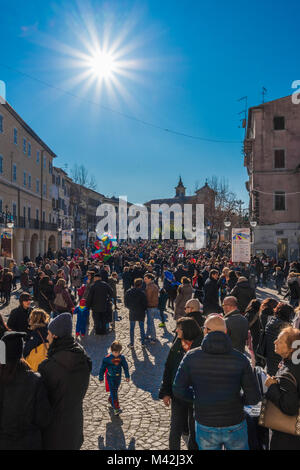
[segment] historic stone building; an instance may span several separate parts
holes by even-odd
[[[26,255],[33,260],[39,253],[44,254],[50,247],[54,251],[57,247],[57,227],[51,217],[52,207],[50,189],[52,182],[52,162],[56,155],[23,120],[9,104],[0,104],[0,212],[10,213],[13,218],[14,225],[13,232],[13,256],[19,263]],[[0,225],[4,228],[5,224],[5,217],[1,217]]]
[[[194,228],[196,225],[196,204],[204,204],[204,214],[205,224],[209,223],[209,219],[210,215],[214,211],[215,205],[215,193],[213,189],[211,189],[206,181],[205,185],[199,189],[195,191],[195,194],[191,196],[186,196],[186,188],[183,184],[181,176],[177,185],[175,188],[175,196],[172,198],[167,198],[157,199],[151,200],[145,203],[145,205],[150,213],[152,205],[160,205],[166,204],[170,207],[175,204],[179,204],[183,212],[185,204],[192,204],[192,221]],[[172,224],[173,214],[171,213],[170,220]],[[149,224],[150,226],[150,219]]]
[[[284,259],[295,260],[300,256],[300,105],[293,104],[291,95],[249,109],[248,116],[248,122],[244,144],[245,158],[244,164],[247,168],[249,179],[246,183],[250,199],[250,215],[258,221],[254,231],[253,253],[258,254],[264,252],[268,255]]]

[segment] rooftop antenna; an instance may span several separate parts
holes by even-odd
[[[267,93],[267,89],[264,87],[262,87],[262,101],[263,105],[265,101],[265,96]]]
[[[241,119],[240,120],[242,123],[242,125],[237,127],[246,129],[247,125],[247,120],[248,102],[248,97],[246,96],[244,96],[237,100],[238,102],[243,101],[244,101],[245,105],[244,109],[238,113],[239,115],[244,114],[244,117]]]

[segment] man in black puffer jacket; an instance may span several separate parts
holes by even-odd
[[[238,307],[239,311],[243,314],[252,299],[256,298],[255,291],[250,285],[249,282],[246,277],[240,277],[237,282],[235,286],[230,293],[230,296],[232,296],[236,297],[238,303]]]
[[[94,323],[95,334],[106,334],[108,331],[107,326],[111,320],[111,308],[110,301],[113,297],[113,290],[107,283],[102,280],[101,274],[98,271],[94,276],[94,282],[90,288],[86,302],[87,309],[91,309],[92,311]]]
[[[72,336],[72,316],[68,313],[62,313],[49,323],[48,330],[48,341],[50,345],[48,351],[48,359],[42,362],[39,366],[38,371],[41,375],[46,386],[50,403],[52,407],[52,418],[50,423],[43,432],[43,448],[46,450],[79,450],[83,442],[83,400],[88,389],[90,374],[92,367],[92,363],[82,347],[76,342]]]
[[[140,327],[141,341],[142,346],[144,346],[145,338],[144,322],[146,313],[147,305],[147,298],[145,293],[142,289],[143,281],[140,277],[134,280],[134,287],[126,292],[124,300],[125,306],[129,309],[130,331],[130,347],[133,348],[134,346],[134,335],[135,323],[138,322]]]
[[[187,353],[179,366],[173,385],[173,394],[179,398],[192,400],[194,395],[194,403],[196,426],[196,440],[200,450],[221,450],[223,444],[227,450],[248,450],[248,436],[244,410],[244,405],[256,405],[261,398],[256,379],[252,371],[249,361],[246,356],[232,348],[231,340],[226,333],[226,323],[220,316],[212,315],[206,321],[204,327],[205,336],[201,347]]]

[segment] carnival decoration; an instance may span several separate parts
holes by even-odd
[[[95,250],[93,254],[92,253],[92,258],[102,260],[100,261],[105,261],[109,259],[112,255],[112,253],[117,247],[117,240],[110,233],[106,232],[99,237],[97,235],[97,239],[94,244]]]

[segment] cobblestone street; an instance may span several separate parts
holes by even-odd
[[[175,325],[170,309],[167,312],[166,328],[159,328],[160,318],[155,319],[158,342],[154,345],[147,345],[145,349],[141,349],[139,329],[137,324],[135,331],[135,349],[131,350],[128,346],[129,340],[129,328],[128,311],[124,306],[122,301],[118,305],[118,313],[122,320],[116,322],[115,331],[105,336],[95,336],[93,330],[93,323],[92,318],[88,335],[82,339],[82,344],[93,361],[93,368],[89,388],[84,401],[84,443],[81,449],[92,450],[102,449],[111,450],[131,449],[142,450],[148,449],[155,450],[168,449],[168,440],[170,417],[170,412],[158,398],[158,392],[167,355],[172,342]],[[104,383],[100,384],[98,378],[99,369],[103,357],[107,354],[109,346],[114,339],[118,339],[123,344],[123,352],[128,362],[131,378],[129,383],[125,383],[124,376],[119,390],[120,405],[123,411],[119,417],[114,416],[109,405]],[[257,296],[261,299],[269,296],[279,298],[273,289],[257,288]],[[13,295],[10,307],[0,310],[5,318],[18,303]],[[120,283],[118,290],[120,300],[123,301],[123,291]],[[186,448],[182,441],[182,449]]]

